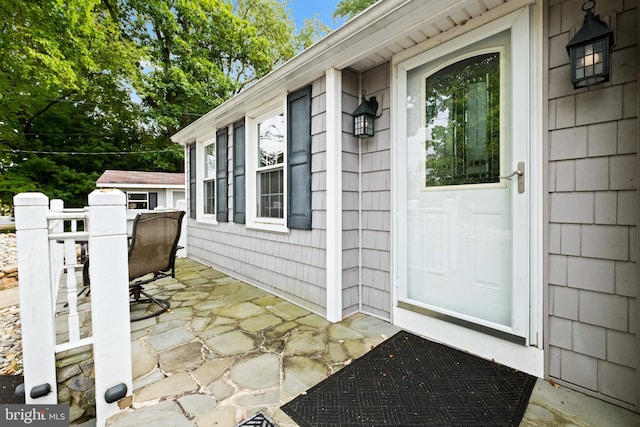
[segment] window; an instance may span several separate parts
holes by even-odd
[[[158,192],[127,192],[127,208],[130,210],[152,210],[156,208],[158,204]]]
[[[204,215],[215,215],[216,183],[216,146],[215,142],[212,142],[204,147],[204,162],[203,193],[203,211]]]
[[[197,142],[196,178],[197,183],[195,190],[197,194],[192,198],[194,188],[190,189],[190,198],[198,201],[196,208],[196,217],[199,221],[210,222],[228,222],[228,181],[227,176],[228,170],[228,158],[227,154],[228,132],[227,126],[217,130],[215,138]]]
[[[149,194],[140,192],[127,192],[127,203],[128,209],[133,210],[149,210]]]
[[[285,147],[285,122],[283,113],[277,113],[258,122],[257,127],[258,136],[257,155],[258,160],[257,171],[257,218],[284,218],[284,169]]]
[[[246,200],[242,188],[234,188],[234,198],[248,202],[246,206],[246,222],[249,227],[270,231],[285,232],[289,229],[311,229],[311,87],[307,87],[290,94],[286,100],[286,104],[277,100],[268,104],[252,118],[247,118],[245,131],[238,134],[238,140],[234,135],[234,154],[236,143],[241,143],[240,137],[246,135],[246,144],[238,153],[246,149],[246,164],[237,163],[238,171],[234,170],[234,177],[241,177],[240,182],[246,182]],[[243,214],[240,220],[245,219]]]
[[[500,166],[500,52],[496,51],[468,57],[429,74],[424,79],[424,126],[426,134],[425,143],[424,188],[458,185],[495,183],[499,182]]]

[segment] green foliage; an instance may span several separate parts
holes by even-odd
[[[337,5],[333,15],[334,18],[345,18],[350,19],[378,1],[379,0],[341,0]]]
[[[289,59],[298,51],[310,45],[329,29],[316,19],[308,20],[297,35],[285,0],[5,0],[0,3],[0,15],[4,23],[0,32],[0,200],[11,205],[14,194],[26,191],[40,191],[52,198],[62,198],[68,206],[82,206],[100,174],[106,169],[180,171],[183,167],[183,149],[169,141],[170,135],[222,103]]]
[[[5,144],[19,147],[24,133],[28,132],[33,119],[52,107],[60,100],[67,100],[72,95],[83,95],[93,87],[99,86],[109,90],[123,90],[122,81],[130,76],[135,67],[135,59],[138,55],[136,46],[121,39],[116,23],[113,22],[97,0],[44,0],[36,2],[25,0],[6,0],[0,6],[0,12],[5,22],[0,33],[0,104],[3,119],[0,123],[0,139]]]
[[[127,102],[130,96],[127,84],[138,71],[135,64],[139,54],[138,46],[124,39],[104,4],[97,0],[44,0],[36,2],[25,0],[8,0],[0,4],[0,12],[5,22],[0,33],[0,159],[0,199],[5,203],[11,203],[13,195],[26,191],[42,191],[51,197],[62,197],[68,202],[86,198],[87,190],[91,190],[100,171],[93,170],[88,173],[73,172],[79,169],[84,171],[89,163],[84,159],[44,155],[41,151],[79,151],[96,148],[61,136],[65,135],[92,134],[105,133],[101,126],[108,121],[115,127],[137,119]],[[76,118],[70,106],[83,106],[82,110]]]
[[[176,1],[169,5],[166,0],[128,0],[121,14],[126,34],[146,48],[146,54],[142,62],[143,72],[135,87],[148,109],[152,119],[168,136],[228,99],[294,55],[295,41],[293,35],[294,25],[289,17],[286,3],[273,0],[238,0],[233,2],[224,0]]]

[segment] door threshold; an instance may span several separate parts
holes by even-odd
[[[478,332],[520,345],[527,346],[526,338],[470,321],[442,313],[406,302],[402,301],[398,301],[396,305],[400,308],[415,312],[426,316],[450,323]]]

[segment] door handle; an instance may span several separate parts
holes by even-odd
[[[524,180],[525,166],[524,162],[520,161],[519,163],[518,161],[517,169],[511,173],[507,175],[503,176],[499,176],[499,179],[510,179],[515,176],[519,177],[518,178],[518,192],[520,193],[524,193]]]

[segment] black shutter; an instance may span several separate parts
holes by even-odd
[[[287,146],[288,214],[287,223],[289,228],[311,230],[311,88],[310,86],[288,95],[287,126]]]
[[[149,210],[154,210],[158,205],[158,193],[156,192],[150,192],[148,196],[149,198]]]
[[[189,210],[189,214],[190,218],[195,219],[196,217],[196,144],[194,143],[189,145]]]
[[[235,223],[244,224],[245,222],[246,201],[245,194],[245,125],[244,119],[233,124],[233,220]]]
[[[228,222],[228,187],[227,183],[228,177],[228,158],[227,154],[228,150],[228,128],[226,127],[218,131],[216,135],[216,206],[216,220],[219,222]]]

